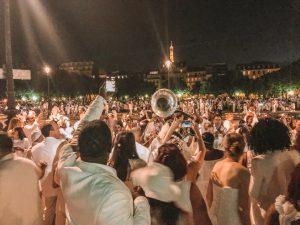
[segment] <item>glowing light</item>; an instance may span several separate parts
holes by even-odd
[[[181,98],[182,97],[182,93],[179,93],[178,92],[177,97]]]
[[[125,99],[128,99],[128,96],[126,94]]]
[[[56,101],[56,98],[52,98],[53,101]]]
[[[28,99],[24,96],[22,96],[21,100],[24,101],[26,101]]]
[[[34,101],[37,101],[38,100],[38,96],[34,95],[30,98]]]
[[[45,73],[48,75],[50,73],[51,69],[49,66],[45,66],[44,69]]]
[[[165,65],[169,71],[170,67],[171,69],[172,62],[170,60],[166,60],[168,61],[165,61]]]
[[[292,96],[296,93],[292,90],[291,90],[287,92],[287,94]]]
[[[147,93],[145,96],[145,98],[148,98],[149,97]]]
[[[79,96],[79,99],[83,99],[83,96]]]

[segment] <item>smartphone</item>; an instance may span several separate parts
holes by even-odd
[[[183,120],[181,124],[182,128],[188,128],[192,127],[192,121],[186,120],[184,120],[184,122]]]

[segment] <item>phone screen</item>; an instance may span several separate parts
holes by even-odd
[[[182,127],[184,128],[188,128],[192,126],[192,121],[182,121]]]

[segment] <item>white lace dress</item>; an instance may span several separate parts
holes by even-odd
[[[211,221],[213,225],[242,225],[241,219],[239,215],[238,210],[239,191],[240,190],[228,187],[221,187],[215,184],[213,184],[213,194],[212,199],[211,206],[209,209],[209,213],[211,217]]]

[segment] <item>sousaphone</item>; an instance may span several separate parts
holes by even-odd
[[[155,92],[152,96],[151,101],[151,106],[154,113],[160,117],[161,117],[165,118],[170,116],[176,111],[177,105],[177,98],[175,94],[170,90],[168,89],[159,89],[159,90]]]

